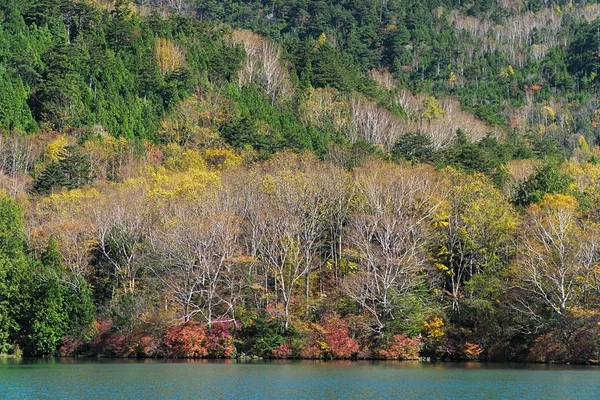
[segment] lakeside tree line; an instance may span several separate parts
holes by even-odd
[[[596,363],[600,356],[599,218],[600,182],[596,59],[598,6],[590,4],[519,2],[474,2],[468,5],[386,1],[330,2],[239,2],[19,0],[0,5],[0,241],[0,353],[39,355],[226,357],[248,355],[279,358],[485,359]]]

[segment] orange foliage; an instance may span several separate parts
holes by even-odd
[[[419,353],[421,345],[421,339],[417,337],[412,339],[405,334],[398,334],[391,337],[383,348],[379,350],[379,356],[385,359],[415,360],[419,358]]]
[[[184,324],[170,327],[164,337],[164,344],[167,350],[167,355],[170,357],[181,358],[198,358],[205,357],[209,354],[205,346],[206,338],[206,334],[203,327],[192,322]]]

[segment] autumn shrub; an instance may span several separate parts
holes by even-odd
[[[480,345],[466,341],[464,345],[464,349],[463,352],[466,359],[471,360],[479,360],[482,355],[484,351],[484,350]]]
[[[149,334],[145,334],[139,338],[136,348],[136,355],[139,357],[152,357],[156,355],[158,350],[160,346],[160,341],[153,336]]]
[[[284,359],[291,358],[293,354],[293,350],[291,345],[288,343],[281,343],[277,348],[273,349],[271,353],[274,358],[280,359]]]
[[[320,359],[324,358],[328,350],[327,345],[321,340],[319,340],[319,335],[315,333],[300,347],[300,357],[304,359]]]
[[[312,359],[320,359],[324,358],[337,359],[343,359],[350,358],[359,351],[359,347],[355,339],[350,337],[350,330],[347,322],[338,315],[335,314],[326,316],[322,319],[321,324],[311,323],[307,324],[304,328],[305,339],[299,350],[299,354],[301,358]]]
[[[67,337],[62,339],[62,343],[58,351],[58,355],[62,357],[69,357],[77,355],[78,351],[82,344],[81,340]]]
[[[415,360],[419,358],[419,354],[421,347],[421,338],[418,337],[412,338],[405,334],[396,334],[391,337],[384,346],[378,352],[378,356],[385,359],[398,360]]]
[[[347,322],[338,315],[334,315],[330,316],[327,316],[322,320],[323,338],[329,352],[329,357],[336,359],[350,358],[355,353],[359,350],[356,340],[350,337],[350,330]]]
[[[589,363],[598,363],[600,359],[600,313],[594,310],[582,309],[578,307],[574,307],[567,314],[561,324],[536,338],[527,357],[528,361],[537,362],[566,363],[565,362],[582,364]]]
[[[113,328],[113,322],[110,318],[106,320],[95,321],[96,334],[93,340],[92,349],[92,354],[110,357],[120,357],[124,356],[128,353],[127,348],[125,335],[116,332]]]
[[[444,353],[444,348],[446,340],[446,327],[442,318],[438,316],[432,316],[423,322],[423,335],[424,337],[422,345],[423,353],[428,356],[435,357]]]
[[[233,326],[232,322],[218,321],[214,321],[211,325],[206,336],[206,346],[209,357],[220,358],[230,358],[236,356],[236,350],[231,330]]]
[[[205,357],[209,354],[206,345],[206,333],[203,327],[192,322],[189,322],[185,324],[172,326],[166,332],[163,343],[164,343],[168,357],[183,358],[198,358]]]

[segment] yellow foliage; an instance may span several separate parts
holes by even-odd
[[[54,140],[49,143],[46,147],[44,154],[45,161],[48,163],[52,163],[60,160],[62,151],[70,144],[66,136],[60,135]]]
[[[70,218],[78,214],[81,210],[90,205],[95,203],[101,194],[95,189],[75,189],[73,190],[56,192],[46,197],[42,198],[40,202],[36,205],[36,213],[41,219],[60,218]]]
[[[510,65],[508,67],[500,72],[499,75],[501,78],[505,79],[509,77],[514,76],[515,74],[514,68]]]
[[[444,335],[444,323],[441,318],[436,316],[427,321],[424,321],[423,324],[425,333],[428,337],[433,339],[443,337]]]
[[[578,143],[579,147],[582,152],[589,153],[590,151],[589,145],[588,144],[584,136],[582,135],[581,134],[578,138]]]
[[[351,107],[348,101],[336,90],[332,88],[322,88],[314,89],[310,88],[307,93],[305,100],[300,106],[299,111],[302,122],[318,127],[322,127],[331,122],[337,130],[341,132],[350,128],[352,117]]]
[[[149,197],[164,200],[176,198],[198,198],[207,188],[220,185],[220,175],[214,172],[210,172],[202,169],[192,168],[182,172],[171,172],[159,166],[151,175],[151,188],[149,192]]]
[[[107,135],[102,138],[102,142],[104,146],[108,152],[113,154],[117,154],[129,147],[129,144],[126,138],[122,137],[117,138],[111,135]]]
[[[325,33],[321,33],[317,41],[317,43],[319,47],[323,45],[327,42],[327,37]]]
[[[538,134],[541,136],[545,135],[546,131],[546,127],[544,125],[540,124],[538,126]]]
[[[263,178],[262,183],[263,191],[267,194],[273,194],[276,192],[277,184],[276,179],[273,175],[269,174],[266,174]]]
[[[173,143],[166,146],[170,154],[164,163],[165,168],[182,172],[193,170],[206,170],[207,165],[200,151],[191,149],[185,150]]]
[[[432,96],[428,96],[423,102],[423,117],[430,120],[436,119],[441,116],[445,115],[448,112],[442,108],[438,100]]]
[[[208,149],[204,151],[203,156],[207,163],[212,166],[222,170],[233,168],[241,164],[241,158],[229,149]]]
[[[447,227],[449,224],[448,220],[449,214],[445,211],[443,207],[442,208],[439,212],[438,212],[433,215],[433,220],[432,222],[434,227]],[[445,205],[447,206],[447,201]]]
[[[449,75],[448,83],[453,86],[456,83],[457,79],[456,75],[451,71]]]
[[[155,44],[155,60],[160,70],[163,75],[173,72],[181,68],[185,65],[185,56],[183,50],[176,44],[164,38],[157,38]]]
[[[434,266],[439,270],[449,275],[453,275],[453,271],[451,270],[445,265],[441,263],[434,263]]]
[[[540,208],[547,210],[558,210],[556,209],[568,210],[574,212],[577,210],[578,204],[577,200],[573,197],[569,195],[559,194],[546,194],[540,204]]]
[[[548,106],[544,106],[543,109],[544,113],[549,119],[553,121],[556,117],[556,113],[554,109],[552,107]]]

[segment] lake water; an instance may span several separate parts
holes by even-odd
[[[316,362],[307,361],[285,362],[234,362],[131,360],[26,360],[20,361],[0,359],[0,399],[227,399],[501,399],[600,399],[600,367],[589,367],[506,364],[391,362]]]

